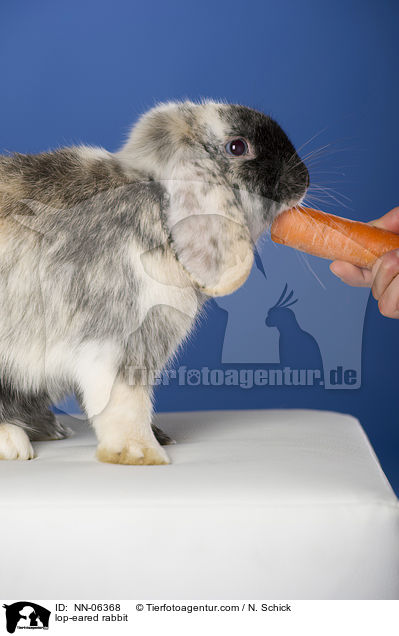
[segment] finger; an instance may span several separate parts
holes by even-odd
[[[399,273],[399,250],[395,250],[386,254],[377,261],[374,265],[371,272],[373,280],[372,285],[372,293],[375,299],[379,300],[382,295],[391,282]]]
[[[391,210],[386,214],[380,218],[372,221],[371,220],[370,224],[399,234],[399,207],[395,207],[395,208]]]
[[[385,290],[378,302],[378,306],[381,314],[386,317],[395,319],[399,319],[399,276],[396,276],[391,282]]]
[[[341,261],[333,261],[330,265],[330,269],[334,275],[335,275],[348,285],[360,287],[370,287],[373,279],[371,271],[357,267],[347,262]]]

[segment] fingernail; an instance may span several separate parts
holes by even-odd
[[[332,273],[341,280],[343,279],[339,273],[339,269],[338,267],[338,272],[334,264],[330,264],[329,268]]]

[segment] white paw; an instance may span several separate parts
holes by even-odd
[[[8,423],[2,423],[0,426],[0,460],[13,460],[17,459],[22,460],[28,460],[34,458],[34,452],[29,440],[28,436],[22,428],[14,424]]]
[[[157,442],[147,441],[143,442],[135,441],[129,441],[122,449],[116,449],[106,445],[104,442],[99,445],[97,451],[97,457],[100,461],[110,463],[134,465],[154,465],[169,464],[170,460],[166,452]]]

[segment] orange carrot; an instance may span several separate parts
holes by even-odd
[[[309,208],[300,207],[282,212],[275,220],[271,228],[271,237],[274,242],[286,245],[307,253],[331,260],[337,259],[346,261],[361,267],[370,269],[374,262],[385,253],[395,249],[399,249],[399,235],[361,222],[350,220]]]

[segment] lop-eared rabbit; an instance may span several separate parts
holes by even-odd
[[[30,441],[60,439],[69,433],[50,411],[50,404],[75,391],[98,437],[97,457],[101,461],[124,464],[166,464],[170,460],[160,443],[168,438],[152,426],[152,383],[148,382],[148,374],[162,369],[188,335],[208,297],[230,294],[246,281],[253,264],[253,245],[280,211],[302,200],[308,185],[308,171],[280,126],[267,115],[243,106],[208,101],[159,104],[140,118],[122,149],[114,154],[100,148],[78,146],[35,155],[14,154],[0,157],[0,459],[29,459],[35,456]]]

